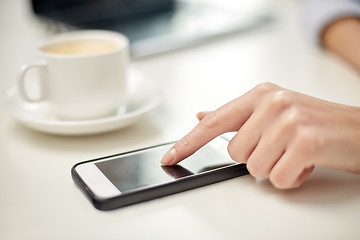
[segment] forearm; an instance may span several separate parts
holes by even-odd
[[[324,46],[338,55],[344,59],[360,71],[360,19],[353,17],[349,17],[340,19],[331,24],[323,31],[322,38],[322,42]]]

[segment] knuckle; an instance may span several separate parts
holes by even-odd
[[[298,134],[299,133],[299,129],[302,124],[302,120],[301,115],[299,111],[296,107],[292,107],[290,110],[285,113],[284,114],[280,122],[280,131],[284,133],[288,133],[290,132],[294,134]]]
[[[296,142],[301,143],[309,143],[314,141],[313,137],[309,132],[304,129],[300,129],[297,131],[296,138]]]
[[[185,136],[177,142],[174,146],[174,148],[178,151],[180,149],[187,151],[185,150],[189,149],[190,144],[187,136]]]
[[[313,131],[311,131],[308,129],[304,129],[300,131],[299,130],[298,136],[301,142],[305,142],[312,143],[311,145],[320,145],[320,143],[319,138],[315,135]]]
[[[260,178],[267,178],[269,175],[269,173],[258,164],[255,164],[253,160],[251,159],[250,158],[247,164],[247,168],[250,174],[255,177]]]
[[[291,95],[288,91],[284,90],[277,90],[272,93],[268,102],[269,106],[270,109],[274,111],[282,111],[288,108],[293,105],[293,103]]]
[[[201,124],[207,129],[213,129],[220,125],[220,121],[216,112],[214,111],[211,112],[207,113],[201,121]]]
[[[296,135],[295,142],[296,146],[298,149],[298,151],[300,151],[305,155],[311,155],[316,152],[321,152],[324,144],[324,141],[320,135],[314,134],[314,131],[309,130],[311,129],[300,128],[297,133]],[[309,160],[312,158],[308,157],[306,158]]]
[[[278,86],[272,83],[268,82],[265,82],[261,83],[256,86],[255,85],[254,91],[255,91],[259,92],[264,93],[272,91],[277,88],[279,88]]]
[[[245,163],[246,161],[246,159],[242,156],[237,147],[235,143],[233,142],[235,141],[230,141],[230,142],[227,147],[228,152],[231,158],[235,161],[241,163]]]
[[[290,185],[283,181],[282,176],[279,174],[275,174],[272,172],[271,171],[269,178],[269,180],[275,188],[280,189],[289,189],[290,187]]]

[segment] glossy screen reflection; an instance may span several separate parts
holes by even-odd
[[[139,153],[125,156],[120,156],[112,160],[99,162],[95,164],[110,181],[118,188],[120,192],[126,192],[137,189],[166,183],[191,175],[236,163],[210,146],[205,146],[197,152],[177,165],[169,167],[160,166],[160,161],[165,152],[169,149],[170,145],[166,145],[157,148],[149,149]]]

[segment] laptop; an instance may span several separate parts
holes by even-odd
[[[166,52],[202,43],[208,40],[230,34],[248,31],[268,23],[272,21],[272,16],[259,5],[259,9],[249,11],[245,8],[232,8],[225,4],[221,5],[222,1],[170,0],[50,0],[31,0],[34,13],[51,26],[57,32],[79,29],[103,29],[121,32],[130,39],[130,53],[133,58],[138,58]]]

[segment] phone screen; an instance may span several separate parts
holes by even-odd
[[[90,199],[95,207],[101,210],[108,210],[146,201],[222,181],[247,174],[246,165],[237,163],[232,160],[227,152],[228,141],[224,138],[218,137],[213,140],[189,157],[174,166],[161,166],[160,161],[163,156],[174,143],[166,144],[121,154],[79,163],[72,168],[72,175],[74,180]]]
[[[141,152],[117,157],[110,160],[100,161],[95,163],[96,167],[108,178],[111,183],[122,193],[151,186],[163,184],[206,171],[234,164],[232,160],[221,152],[210,145],[206,145],[197,152],[177,165],[173,166],[161,166],[160,161],[163,155],[164,155],[171,145],[165,145],[158,147],[145,150]]]

